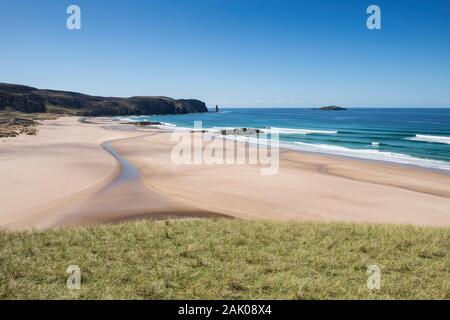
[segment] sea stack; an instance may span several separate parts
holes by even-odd
[[[217,113],[218,111],[219,113],[219,108],[217,104],[215,108]]]

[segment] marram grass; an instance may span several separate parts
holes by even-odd
[[[157,222],[146,221],[66,230],[38,232],[0,232],[0,299],[450,299],[450,228],[421,228],[409,226],[397,226],[326,223],[264,222],[220,220],[193,220]],[[69,290],[66,286],[68,265],[77,265],[81,268],[82,282],[80,290]],[[376,264],[381,270],[381,290],[368,290],[367,285],[367,267]]]

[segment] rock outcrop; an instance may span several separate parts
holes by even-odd
[[[57,113],[81,116],[109,116],[132,115],[176,114],[181,114],[201,112],[208,112],[207,108],[204,102],[193,99],[174,99],[167,97],[149,97],[143,96],[127,98],[108,97],[92,96],[79,93],[53,90],[42,90],[26,86],[11,84],[0,83],[0,111],[7,108],[11,108],[17,111],[29,113]]]
[[[138,126],[158,126],[163,124],[161,122],[147,121],[139,121],[137,122],[126,122],[123,124],[130,124]]]
[[[235,128],[233,129],[229,129],[221,130],[221,134],[224,135],[252,135],[264,133],[262,130],[253,128]]]

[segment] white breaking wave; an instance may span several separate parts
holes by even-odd
[[[120,121],[135,122],[139,120],[137,120],[133,117],[127,117],[119,116],[117,117],[113,117],[114,121]]]
[[[337,131],[323,130],[300,129],[286,128],[282,128],[272,127],[268,129],[260,129],[264,132],[267,133],[271,133],[274,131],[276,131],[281,134],[300,134],[304,135],[311,134],[335,134],[339,133]]]
[[[177,127],[177,125],[175,124],[170,123],[166,122],[162,122],[153,120],[149,120],[148,116],[132,116],[128,117],[121,116],[113,118],[118,121],[135,122],[149,121],[150,122],[159,122],[162,124],[160,125],[155,125],[154,127],[160,128],[163,129],[171,129]]]
[[[372,142],[371,145],[374,146],[378,146],[381,144],[378,142]]]
[[[354,149],[338,146],[322,144],[312,144],[300,142],[294,142],[300,151],[319,152],[336,155],[351,157],[370,160],[393,162],[395,163],[412,165],[429,168],[450,171],[450,162],[419,158],[404,154],[382,151],[371,149]]]
[[[450,144],[450,137],[443,136],[423,135],[418,134],[414,137],[406,138],[408,140],[419,141],[426,142],[439,143]]]

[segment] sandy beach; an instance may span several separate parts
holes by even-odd
[[[0,228],[13,230],[55,228],[147,218],[212,217],[225,217],[245,219],[307,220],[407,224],[434,226],[450,226],[450,174],[423,169],[314,154],[286,151],[281,151],[279,174],[263,177],[257,165],[176,165],[171,161],[170,153],[175,143],[168,132],[152,129],[138,129],[134,126],[114,123],[106,119],[93,119],[94,123],[84,123],[75,117],[65,117],[57,120],[44,121],[37,136],[23,136],[0,139]],[[107,141],[120,159],[103,147]]]

